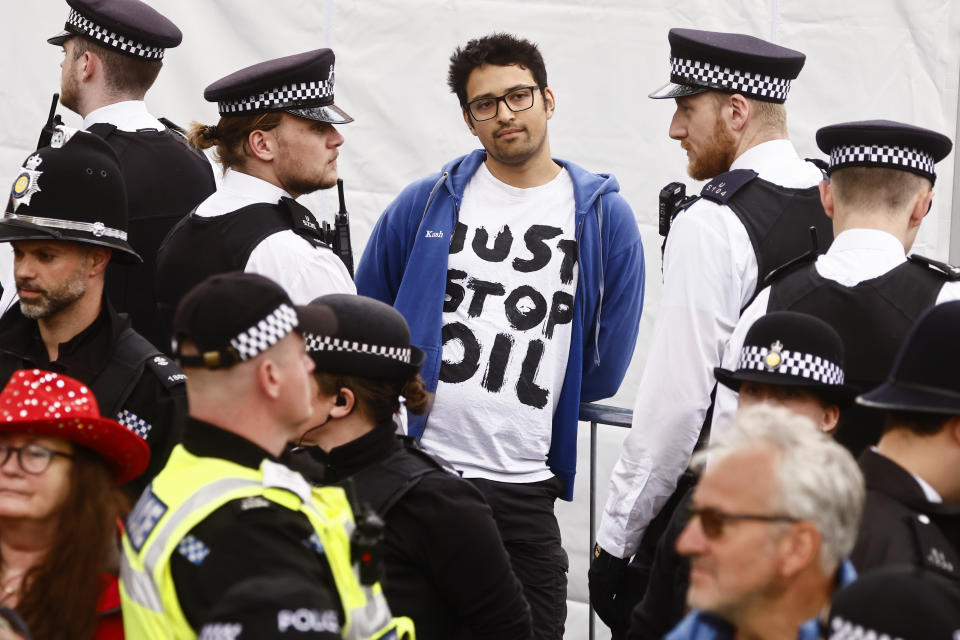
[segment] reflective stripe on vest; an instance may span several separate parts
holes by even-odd
[[[393,631],[414,639],[412,623],[404,618],[393,620],[379,584],[368,587],[362,586],[350,557],[350,536],[354,527],[351,511],[342,490],[329,488],[311,490],[302,477],[279,464],[265,460],[258,471],[221,459],[195,457],[179,445],[174,450],[166,467],[145,492],[131,516],[135,517],[144,501],[153,501],[163,507],[162,514],[148,531],[127,532],[124,536],[120,587],[127,637],[167,639],[196,637],[180,608],[172,580],[169,559],[180,540],[195,526],[223,504],[242,497],[261,496],[289,509],[305,514],[320,539],[344,610],[343,637],[349,640],[387,639]],[[139,542],[138,550],[131,540],[131,536]],[[214,479],[204,484],[205,477]],[[172,504],[166,509],[165,499]]]

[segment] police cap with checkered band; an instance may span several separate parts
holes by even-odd
[[[777,103],[785,102],[792,82],[799,74],[806,60],[803,53],[744,34],[715,32],[681,28],[673,28],[669,32],[671,74],[669,82],[648,96],[655,99],[674,98],[696,94],[711,90],[739,94],[758,100]]]
[[[301,332],[306,342],[308,352],[315,362],[317,371],[384,380],[406,381],[417,375],[425,359],[424,351],[411,344],[409,327],[401,313],[389,305],[365,296],[345,294],[330,294],[316,299],[306,306],[299,308],[302,321]]]
[[[935,182],[936,177],[934,165],[948,155],[952,148],[952,143],[948,137],[935,131],[889,120],[871,120],[836,124],[819,129],[815,135],[819,148],[830,156],[828,173],[848,167],[875,167],[901,170],[918,174]]]
[[[271,279],[254,273],[231,272],[211,276],[190,290],[178,305],[173,322],[173,353],[184,368],[226,369],[255,357],[266,351],[296,329],[300,323],[299,315],[285,290]],[[181,348],[188,341],[196,347],[198,354],[183,355]]]
[[[320,49],[267,61],[247,67],[218,80],[205,89],[204,96],[206,100],[217,103],[221,117],[264,113],[274,111],[280,111],[308,119],[336,124],[352,122],[352,118],[334,104],[334,52],[329,49]]]
[[[790,311],[779,311],[769,313],[756,320],[747,332],[735,372],[720,367],[713,369],[718,382],[737,392],[743,382],[755,382],[780,386],[804,387],[828,401],[842,406],[851,403],[856,394],[855,389],[845,384],[843,343],[839,335],[829,324],[814,316]]]
[[[51,44],[60,46],[69,38],[76,36],[84,37],[104,47],[135,58],[151,61],[162,60],[166,49],[178,46],[182,40],[182,33],[174,23],[148,5],[138,0],[66,0],[71,8],[63,32],[46,40]]]
[[[57,240],[104,246],[113,250],[112,259],[130,264],[142,261],[127,240],[128,211],[126,190],[117,156],[112,148],[101,138],[91,133],[58,126],[53,135],[51,145],[37,150],[25,159],[15,178],[5,212],[0,220],[0,242],[24,240]]]

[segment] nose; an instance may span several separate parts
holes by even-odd
[[[703,551],[706,543],[706,538],[704,534],[698,517],[692,517],[682,531],[676,542],[676,550],[678,554],[686,556],[695,555]]]
[[[0,453],[0,458],[2,458],[2,462],[0,462],[0,470],[7,475],[16,475],[20,473],[20,469],[15,452],[11,449],[7,449],[5,453]]]
[[[669,137],[676,140],[680,140],[686,137],[687,133],[685,124],[681,122],[679,108],[674,114],[669,127]]]
[[[497,114],[497,120],[500,122],[507,122],[515,119],[516,115],[507,105],[505,99],[501,99],[496,102]]]
[[[341,146],[344,142],[344,138],[340,132],[336,128],[331,126],[332,130],[331,134],[328,138],[328,145],[333,148]]]
[[[35,276],[34,269],[31,261],[24,256],[20,257],[14,257],[14,275],[16,279],[29,279]]]

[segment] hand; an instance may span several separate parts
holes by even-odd
[[[588,582],[590,601],[597,614],[604,623],[612,629],[621,626],[622,622],[614,601],[616,597],[624,571],[628,563],[628,559],[623,559],[613,556],[597,545],[594,552],[594,557],[588,571]]]

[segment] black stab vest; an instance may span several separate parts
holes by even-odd
[[[117,311],[128,313],[135,330],[161,350],[168,348],[157,311],[155,274],[158,249],[162,240],[173,226],[215,190],[215,183],[211,165],[199,151],[192,149],[172,125],[163,131],[145,130],[134,132],[120,131],[112,124],[96,123],[88,129],[105,140],[117,154],[127,191],[129,217],[128,226],[128,241],[143,259],[140,265],[124,265],[111,261],[106,271],[105,292]]]
[[[911,256],[910,260],[878,277],[847,287],[820,275],[813,264],[799,267],[785,274],[772,285],[767,312],[789,310],[813,315],[830,324],[840,335],[844,345],[846,382],[865,392],[886,380],[901,345],[910,329],[921,314],[934,305],[944,283],[955,278],[942,271],[931,267],[920,257]],[[843,411],[835,438],[857,455],[866,447],[876,443],[882,431],[883,412],[852,405]]]

